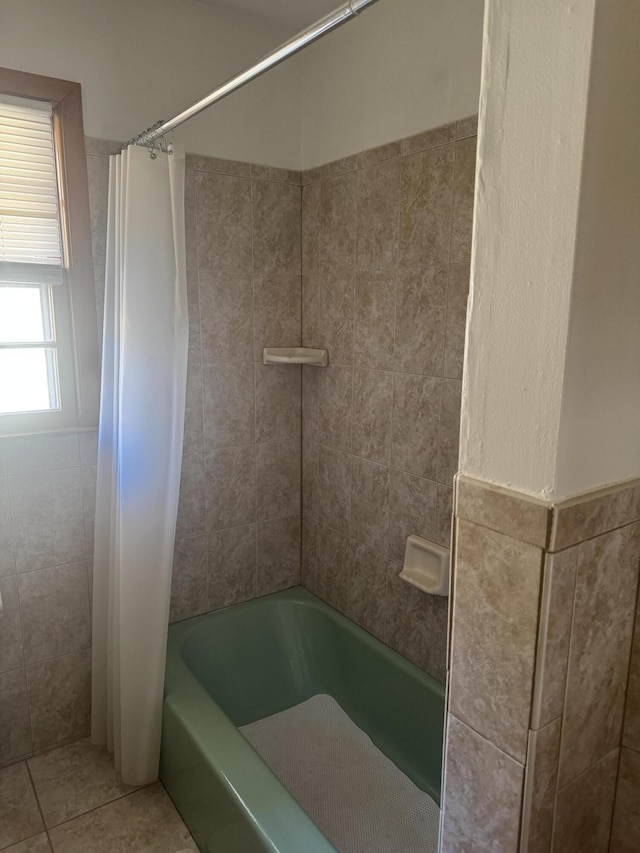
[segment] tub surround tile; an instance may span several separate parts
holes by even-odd
[[[301,380],[300,367],[296,365],[279,366],[255,364],[256,423],[256,441],[261,442],[292,440],[300,441],[301,431]]]
[[[85,540],[85,554],[88,561],[92,564],[94,549],[95,525],[95,513],[97,478],[97,467],[95,466],[81,468],[81,478],[83,505],[84,528]]]
[[[257,274],[268,274],[274,272],[283,275],[301,275],[301,244],[300,239],[301,193],[299,186],[261,181],[251,181],[253,233],[253,268]]]
[[[443,145],[454,140],[456,132],[456,123],[452,122],[411,136],[401,140],[401,152],[403,156],[408,156],[425,150]]]
[[[391,469],[390,475],[389,518],[389,529],[388,552],[390,557],[399,562],[403,561],[407,537],[413,533],[428,539],[434,539],[436,515],[437,487],[434,482],[402,471]]]
[[[356,263],[358,269],[371,269],[379,270],[397,267],[398,239],[398,215],[399,209],[401,165],[399,159],[388,159],[382,162],[358,170],[357,175],[357,240]]]
[[[107,157],[120,153],[125,143],[124,141],[117,141],[87,136],[84,137],[85,155],[93,155]]]
[[[318,441],[319,410],[318,405],[319,372],[317,368],[306,366],[302,366],[302,409],[301,416],[302,438],[309,441]]]
[[[640,603],[636,612],[634,636],[632,646],[627,691],[623,735],[623,745],[640,753]]]
[[[250,174],[253,179],[281,183],[286,183],[295,186],[300,186],[301,180],[301,172],[284,168],[252,164],[250,165]]]
[[[47,827],[53,827],[68,820],[133,792],[136,788],[122,783],[118,780],[112,755],[105,749],[93,745],[89,739],[84,739],[27,760],[28,766]]]
[[[39,834],[3,849],[5,853],[51,853],[52,849],[49,843],[47,833],[39,833]]]
[[[351,470],[351,520],[350,533],[351,537],[383,554],[387,554],[389,519],[389,492],[390,468],[353,456]]]
[[[255,442],[255,413],[254,366],[250,363],[226,363],[213,365],[203,365],[204,445],[207,450],[237,445],[251,444]]]
[[[640,525],[631,525],[582,543],[578,551],[574,612],[568,670],[559,776],[559,783],[562,788],[614,749],[620,743],[635,607],[640,555]]]
[[[3,609],[0,616],[0,674],[23,667],[24,661],[20,610],[16,576],[9,576],[0,579],[0,592],[3,603]]]
[[[388,465],[390,457],[391,423],[393,399],[393,374],[384,371],[361,369],[355,369],[353,373],[352,430],[352,452],[357,456]]]
[[[598,763],[576,778],[557,794],[552,849],[553,853],[608,853],[619,756],[619,751],[616,747]]]
[[[189,341],[188,356],[189,360],[198,362],[202,361],[201,336],[200,301],[199,284],[197,269],[188,269],[186,278],[187,284],[188,318],[189,322]]]
[[[295,586],[300,583],[300,540],[301,534],[300,515],[295,515],[285,518],[280,518],[258,523],[257,530],[257,595],[265,595]]]
[[[478,115],[476,114],[457,121],[456,122],[456,130],[455,135],[456,139],[462,139],[471,136],[477,135],[478,123]]]
[[[433,596],[432,607],[432,620],[427,670],[432,676],[442,683],[446,683],[449,635],[449,597]]]
[[[320,181],[325,181],[338,175],[354,171],[358,166],[358,155],[351,155],[308,170],[302,173],[302,177],[303,185],[311,184]]]
[[[353,372],[351,368],[330,365],[319,374],[318,387],[319,423],[319,439],[321,443],[338,450],[350,452],[352,444],[352,420]]]
[[[24,573],[18,576],[18,587],[24,639],[24,656],[27,664],[88,648],[91,642],[90,607],[86,561],[63,566]]]
[[[633,522],[640,519],[640,481],[634,480],[594,492],[560,503],[555,507],[550,546],[551,550],[559,550],[578,543],[586,539]]]
[[[300,442],[295,440],[257,445],[256,469],[257,473],[257,517],[259,521],[296,515],[300,510],[301,485]]]
[[[447,298],[445,336],[444,367],[444,376],[449,378],[462,379],[467,308],[469,287],[470,271],[468,263],[450,264],[447,287]]]
[[[152,850],[156,853],[181,853],[198,850],[194,842],[160,783],[148,787],[78,817],[49,831],[55,853],[84,853],[90,849],[94,853],[108,853],[112,850]]]
[[[186,153],[186,166],[187,170],[216,173],[226,175],[240,177],[250,177],[251,173],[251,164],[243,162],[224,159],[210,156]]]
[[[453,488],[438,483],[437,488],[436,520],[436,524],[434,540],[443,547],[451,548],[453,501]]]
[[[189,360],[187,369],[183,447],[183,452],[191,452],[201,450],[203,446],[203,372],[201,362],[193,360]]]
[[[254,276],[254,357],[256,361],[262,362],[264,346],[301,346],[301,277],[297,275],[281,275],[273,274],[268,276]]]
[[[302,187],[302,223],[301,233],[302,255],[301,259],[303,276],[310,276],[319,272],[320,264],[320,227],[321,205],[321,184],[315,183]]]
[[[256,596],[256,524],[250,524],[210,533],[207,538],[208,544],[208,563],[206,603],[206,610],[214,610],[242,602]]]
[[[559,718],[537,731],[530,731],[525,774],[523,813],[521,836],[525,846],[526,853],[548,853],[551,845],[561,728],[561,719]]]
[[[460,519],[457,528],[457,546],[450,691],[450,711],[524,765],[526,757],[535,658],[542,564],[542,553],[540,549]],[[491,632],[486,631],[487,624],[492,626]]]
[[[320,289],[320,277],[318,271],[311,274],[302,276],[302,316],[301,320],[302,340],[303,345],[318,348],[323,348],[321,334],[325,334],[321,327],[321,305],[322,295]],[[312,370],[316,368],[306,368]]]
[[[79,444],[79,437],[77,433],[49,434],[17,436],[3,439],[5,466],[7,474],[25,474],[77,467],[81,464]]]
[[[320,521],[338,531],[349,534],[350,522],[352,458],[347,454],[319,445],[318,487],[318,517]]]
[[[4,848],[10,845],[28,838],[42,831],[44,827],[36,798],[29,775],[26,764],[23,762],[0,769],[0,848]]]
[[[448,746],[444,784],[444,811],[442,821],[443,852],[452,853],[465,853],[472,850],[476,853],[517,851],[524,767],[449,713],[448,720]]]
[[[398,274],[394,364],[394,369],[401,372],[439,376],[443,375],[443,366],[445,339],[448,268],[444,266],[401,270]]]
[[[174,550],[170,606],[170,621],[173,622],[192,617],[206,612],[207,586],[207,538],[205,534],[177,541]]]
[[[356,156],[356,163],[357,169],[365,169],[379,163],[401,156],[401,144],[399,140],[358,153]]]
[[[316,542],[316,594],[328,604],[343,613],[347,613],[348,601],[350,557],[351,548],[349,539],[345,536],[327,525],[321,523],[317,524]]]
[[[323,266],[319,279],[319,291],[315,343],[320,348],[325,348],[329,351],[330,365],[349,365],[353,363],[354,341],[353,329],[354,323],[355,273],[350,269],[335,269]]]
[[[458,468],[460,421],[461,405],[461,382],[457,380],[443,380],[441,388],[441,403],[438,441],[437,480],[445,485],[452,483]]]
[[[107,157],[90,155],[86,157],[91,225],[93,263],[104,264],[106,259],[106,243],[107,221],[109,169],[109,161]]]
[[[640,835],[640,801],[637,794],[640,789],[640,754],[631,750],[623,748],[620,755],[612,833],[610,849],[611,853],[633,853],[637,848]]]
[[[302,513],[307,516],[317,518],[319,509],[318,503],[319,497],[319,444],[302,440]]]
[[[357,542],[352,542],[351,553],[347,616],[379,639],[384,640],[385,630],[385,615],[387,560],[385,556]]]
[[[332,271],[354,269],[356,261],[357,177],[353,172],[329,179],[322,184],[320,210],[320,250],[322,262],[326,269]]]
[[[34,750],[40,749],[85,737],[89,734],[90,722],[90,695],[91,651],[87,649],[60,657],[53,658],[27,666],[26,670],[31,724]]]
[[[301,535],[301,584],[315,594],[317,585],[316,580],[317,532],[317,521],[315,517],[310,517],[304,514],[302,515]]]
[[[233,275],[243,277],[250,276],[252,267],[251,200],[251,181],[243,178],[208,172],[196,171],[195,180],[198,258],[198,269],[214,271],[225,276]]]
[[[206,527],[205,480],[204,455],[201,451],[193,453],[184,453],[182,461],[179,500],[177,518],[176,539],[179,540],[183,538],[205,533]]]
[[[27,754],[31,752],[32,744],[26,681],[24,667],[0,674],[0,764]]]
[[[386,370],[393,369],[394,337],[394,325],[396,298],[396,270],[371,271],[358,271],[355,280],[355,295],[353,341],[353,359],[356,366]]]
[[[546,554],[545,561],[533,702],[532,709],[532,727],[536,729],[546,725],[563,714],[572,619],[578,549],[573,548],[556,554]]]
[[[207,530],[212,531],[256,521],[256,453],[254,444],[240,447],[227,448],[205,453],[205,475]]]
[[[196,205],[195,174],[193,169],[187,167],[185,171],[185,249],[187,274],[193,271],[197,271],[198,263],[197,250],[198,252],[198,243]]]
[[[476,154],[476,137],[472,137],[456,142],[453,187],[453,201],[450,257],[451,263],[461,263],[469,260],[471,253],[472,221],[473,213]]]
[[[0,577],[15,573],[16,567],[14,552],[12,525],[8,483],[8,478],[0,474]],[[0,443],[0,452],[2,452],[2,447]]]
[[[422,669],[427,670],[430,664],[430,645],[432,625],[433,597],[426,595],[398,577],[403,565],[392,560],[387,561],[387,592],[386,643],[392,648]]]
[[[431,377],[395,373],[394,379],[392,441],[391,448],[391,466],[436,481],[438,451],[438,428],[440,413],[441,380]]]
[[[253,361],[253,287],[250,269],[240,272],[205,270],[201,268],[199,274],[202,356],[204,363],[211,363],[231,361]]]

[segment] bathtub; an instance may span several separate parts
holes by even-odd
[[[202,853],[328,853],[335,850],[241,734],[239,727],[288,708],[323,692],[332,696],[349,716],[408,777],[439,804],[444,707],[444,687],[301,587],[289,590],[172,625],[169,630],[164,701],[160,777]]]

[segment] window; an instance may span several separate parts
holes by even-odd
[[[92,271],[87,184],[79,90],[78,84],[0,69],[0,435],[96,425],[97,417],[97,337]]]

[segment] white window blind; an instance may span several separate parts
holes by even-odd
[[[61,277],[62,256],[59,217],[57,179],[51,105],[33,101],[28,107],[14,98],[7,102],[3,98],[0,104],[0,280],[29,281],[59,281]]]

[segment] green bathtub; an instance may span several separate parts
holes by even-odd
[[[301,587],[285,591],[170,626],[167,656],[160,777],[203,853],[251,853],[270,850],[279,853],[324,853],[335,850],[241,734],[238,727],[291,707],[319,693],[330,694],[350,717],[413,782],[439,803],[444,715],[444,687]]]

